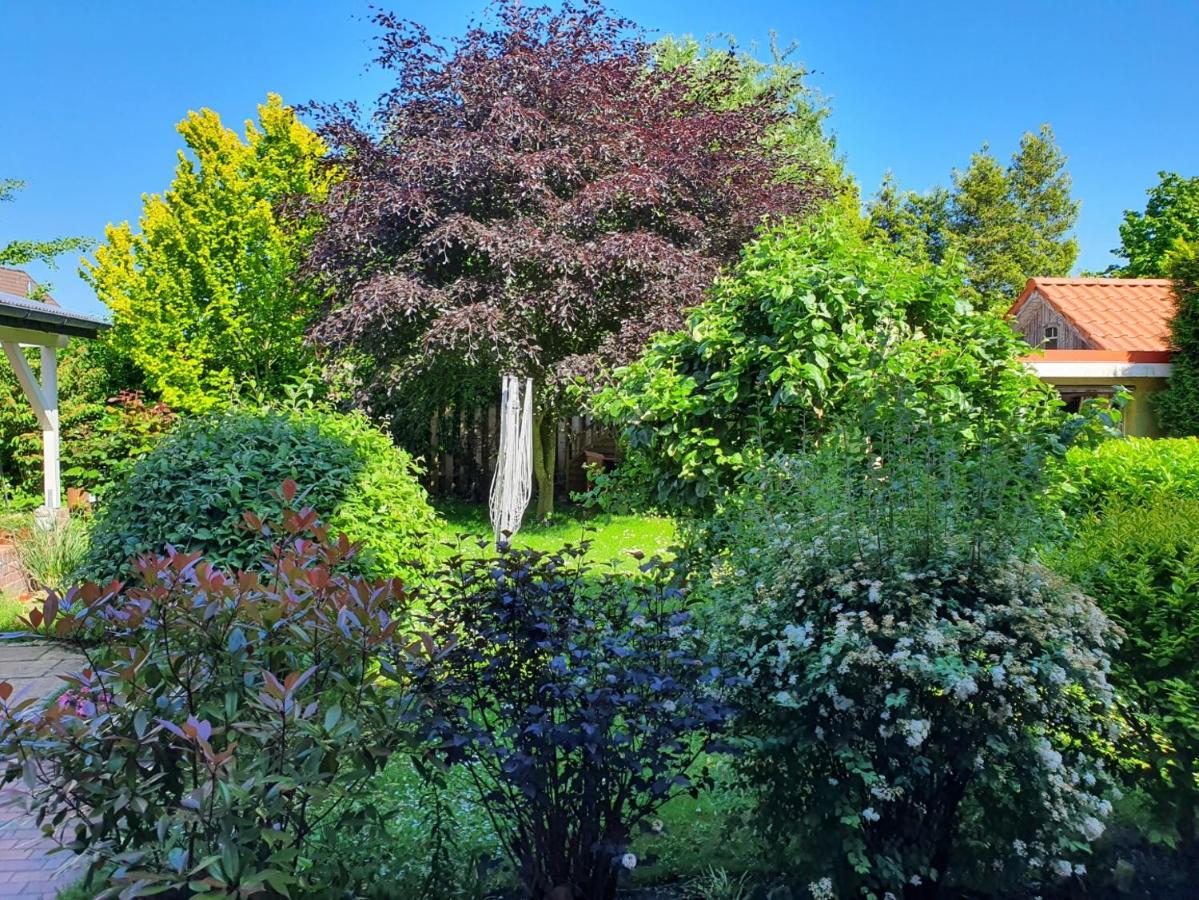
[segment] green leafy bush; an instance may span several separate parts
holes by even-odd
[[[1157,439],[1136,437],[1104,441],[1095,446],[1076,446],[1067,451],[1060,467],[1062,502],[1067,513],[1077,515],[1098,511],[1109,502],[1130,506],[1158,501],[1169,503],[1183,499],[1199,499],[1199,438]]]
[[[698,590],[708,610],[705,631],[717,637],[727,673],[744,676],[745,688],[737,692],[739,737],[747,743],[741,771],[757,796],[760,828],[814,897],[944,896],[950,884],[1006,885],[1016,893],[1080,873],[1089,844],[1102,833],[1107,812],[1105,758],[1119,729],[1106,671],[1114,631],[1093,602],[1027,559],[1023,528],[1034,505],[1036,484],[1025,479],[1023,462],[1006,452],[959,454],[954,439],[907,430],[867,441],[840,435],[811,456],[783,457],[765,467],[692,544],[693,558],[710,558],[711,582]]]
[[[352,802],[392,753],[413,743],[410,695],[381,681],[377,653],[402,662],[411,639],[397,623],[408,620],[409,600],[396,580],[372,582],[345,573],[356,550],[345,538],[331,539],[310,508],[293,509],[294,484],[285,484],[280,499],[285,511],[278,526],[247,516],[247,526],[278,546],[253,573],[226,574],[196,557],[175,552],[139,560],[134,587],[82,585],[61,601],[53,592],[29,618],[30,627],[46,628],[87,656],[86,668],[67,678],[68,691],[47,707],[36,697],[16,699],[11,683],[0,683],[0,744],[6,762],[3,783],[23,780],[39,824],[57,827],[69,818],[69,845],[124,896],[328,896],[339,885],[311,881],[313,841],[319,829],[353,828]]]
[[[111,489],[99,510],[84,574],[96,581],[131,572],[130,560],[143,553],[160,553],[168,544],[183,552],[200,551],[214,566],[249,567],[268,549],[260,536],[245,528],[241,516],[245,509],[267,518],[279,510],[273,489],[288,477],[306,485],[306,503],[330,511],[328,527],[364,544],[359,566],[366,574],[393,575],[410,571],[412,564],[428,559],[425,535],[435,526],[435,516],[419,483],[414,461],[360,414],[343,414],[313,408],[289,411],[235,409],[186,421],[135,465],[128,477]]]
[[[1089,519],[1047,558],[1050,565],[1098,599],[1105,612],[1123,628],[1126,636],[1114,658],[1113,682],[1124,698],[1135,703],[1144,716],[1138,747],[1144,769],[1134,769],[1138,785],[1145,788],[1155,800],[1158,834],[1172,842],[1180,838],[1192,846],[1196,839],[1199,780],[1199,499],[1176,499],[1143,506],[1122,499],[1108,504],[1101,517]]]
[[[883,407],[903,391],[929,420],[951,421],[964,436],[977,441],[986,422],[1021,435],[1044,423],[1056,405],[1045,388],[1015,360],[1028,350],[999,316],[973,310],[965,300],[960,270],[953,265],[916,264],[880,242],[870,242],[842,216],[831,215],[803,225],[790,224],[768,231],[745,248],[734,275],[718,282],[707,301],[692,313],[686,330],[658,335],[636,363],[616,372],[614,382],[594,399],[593,410],[603,421],[620,428],[628,452],[623,472],[646,485],[657,501],[684,506],[705,502],[766,456],[798,450],[868,402]]]

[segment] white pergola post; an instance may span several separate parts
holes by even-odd
[[[58,411],[57,359],[55,346],[40,346],[41,368],[42,379],[40,384],[21,349],[21,344],[14,341],[3,341],[2,346],[26,397],[29,401],[42,429],[44,466],[44,506],[47,522],[52,521],[61,505],[60,447]]]
[[[42,383],[42,391],[46,406],[47,419],[49,427],[43,427],[44,485],[44,495],[46,508],[52,511],[60,509],[62,502],[60,455],[60,442],[58,400],[57,353],[56,348],[43,346],[40,350]]]

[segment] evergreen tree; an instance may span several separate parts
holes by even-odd
[[[973,156],[967,169],[953,171],[951,189],[938,187],[924,194],[901,191],[889,175],[868,208],[870,222],[905,253],[919,260],[940,262],[951,249],[966,262],[968,289],[981,304],[1000,309],[1014,300],[1030,276],[1067,276],[1077,256],[1077,243],[1069,234],[1077,219],[1079,203],[1071,199],[1071,183],[1065,157],[1056,144],[1052,130],[1046,124],[1036,133],[1025,133],[1007,168],[985,147]]]
[[[126,222],[106,228],[106,241],[80,272],[113,314],[113,328],[106,342],[141,374],[149,391],[175,409],[198,413],[230,400],[248,385],[270,394],[306,371],[311,356],[303,341],[304,330],[318,304],[318,294],[293,277],[318,220],[311,214],[282,219],[282,205],[306,199],[323,200],[335,171],[322,163],[326,147],[275,94],[259,107],[259,124],[247,123],[245,141],[211,110],[190,113],[178,127],[188,151],[180,151],[174,182],[164,194],[146,196],[138,234]]]

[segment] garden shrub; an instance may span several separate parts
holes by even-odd
[[[1109,808],[1105,765],[1119,728],[1106,672],[1114,631],[1093,602],[1027,558],[1020,532],[1034,506],[1035,482],[1026,481],[1022,463],[1006,452],[958,454],[955,439],[910,430],[868,442],[842,435],[811,455],[783,457],[764,467],[690,548],[711,559],[711,580],[699,590],[727,672],[745,677],[745,688],[736,692],[738,735],[747,745],[741,771],[757,794],[761,829],[815,896],[927,897],[980,877],[990,892],[1005,884],[1019,890],[1081,872],[1088,844],[1102,833]]]
[[[1077,515],[1098,511],[1108,502],[1124,505],[1147,504],[1154,502],[1170,503],[1183,499],[1199,499],[1199,438],[1154,439],[1134,437],[1104,441],[1095,446],[1076,446],[1067,451],[1060,467],[1064,507],[1068,514]]]
[[[167,544],[183,552],[200,552],[214,565],[241,568],[252,566],[266,549],[260,537],[243,526],[244,509],[268,518],[278,511],[273,489],[289,477],[306,484],[306,503],[328,512],[329,528],[363,544],[362,556],[354,562],[367,574],[389,576],[411,571],[412,564],[427,560],[426,534],[436,522],[412,460],[360,414],[341,414],[318,408],[285,411],[235,409],[186,421],[137,463],[127,477],[110,490],[98,514],[84,575],[99,581],[131,572],[131,560],[143,553],[161,553]]]
[[[904,391],[918,395],[927,419],[950,422],[968,439],[980,440],[979,429],[1001,427],[1014,435],[1030,434],[1050,422],[1058,401],[1016,360],[1028,349],[999,315],[974,310],[965,300],[961,271],[953,264],[935,265],[913,262],[886,245],[869,241],[856,224],[835,213],[807,223],[779,225],[745,247],[735,272],[717,282],[706,301],[691,313],[686,329],[657,335],[636,363],[615,372],[613,383],[592,400],[593,411],[603,422],[620,429],[628,453],[619,472],[651,495],[652,501],[686,507],[711,504],[713,497],[774,453],[799,451],[867,403]]]
[[[621,876],[638,863],[629,848],[636,828],[649,825],[656,811],[678,792],[697,791],[711,776],[702,763],[730,711],[711,690],[722,685],[721,674],[705,656],[682,592],[672,584],[672,572],[657,562],[645,564],[641,577],[588,571],[585,544],[553,554],[507,548],[490,560],[471,556],[453,562],[424,599],[431,612],[431,637],[439,649],[427,672],[413,687],[428,697],[440,754],[447,763],[461,765],[475,784],[504,851],[529,897],[611,899]]]
[[[396,623],[408,620],[408,600],[397,581],[370,582],[344,573],[356,548],[343,537],[332,541],[310,508],[294,508],[295,486],[287,482],[281,493],[282,523],[269,525],[248,514],[247,527],[280,546],[253,573],[226,574],[195,555],[173,551],[138,561],[135,587],[84,585],[61,600],[52,593],[27,624],[47,628],[87,657],[86,669],[67,678],[67,692],[46,707],[35,697],[17,699],[10,684],[0,684],[0,745],[8,762],[3,781],[23,780],[40,825],[58,827],[69,820],[67,844],[128,897],[169,891],[171,896],[312,896],[336,886],[310,883],[305,876],[317,828],[337,828],[351,801],[392,753],[415,738],[402,724],[410,713],[407,693],[380,685],[377,652],[399,661],[410,641]]]
[[[1199,780],[1199,499],[1175,499],[1143,505],[1121,498],[1108,504],[1100,517],[1087,519],[1047,560],[1050,565],[1096,598],[1108,616],[1122,627],[1126,636],[1114,659],[1112,681],[1123,698],[1135,704],[1145,719],[1131,715],[1139,730],[1140,767],[1133,769],[1134,785],[1144,788],[1152,798],[1156,821],[1151,831],[1171,844],[1180,839],[1192,847],[1196,839]]]

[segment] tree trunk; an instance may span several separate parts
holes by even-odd
[[[555,438],[555,422],[553,416],[543,411],[539,411],[534,415],[533,430],[533,464],[537,490],[536,521],[543,521],[552,515],[554,508],[554,485],[556,465],[557,445]]]

